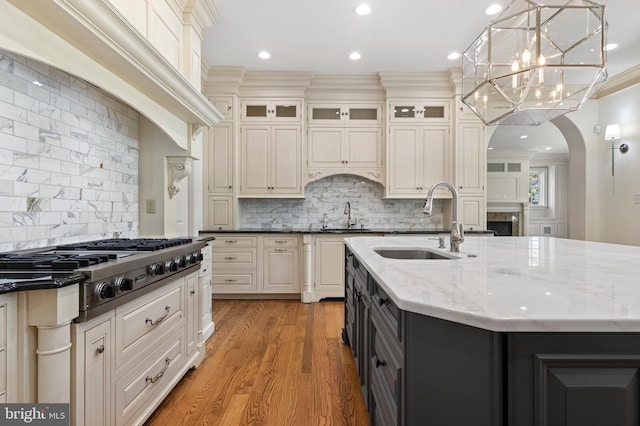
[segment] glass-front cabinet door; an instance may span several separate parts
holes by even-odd
[[[433,101],[415,101],[405,101],[391,102],[389,105],[390,122],[403,123],[401,122],[414,123],[448,123],[450,119],[450,102],[437,100]]]
[[[344,104],[309,104],[308,110],[309,124],[328,124],[333,125],[340,124],[363,125],[381,125],[382,121],[382,104],[364,104],[360,105]]]
[[[268,121],[291,122],[297,122],[301,121],[301,108],[302,102],[298,100],[262,100],[248,99],[242,101],[242,120],[245,121],[261,122]]]

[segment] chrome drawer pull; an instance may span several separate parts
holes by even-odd
[[[228,282],[235,282],[238,280],[236,279],[226,279],[223,281]]]
[[[155,321],[152,319],[148,317],[146,318],[145,322],[150,324],[152,326],[157,324],[161,322],[169,316],[169,313],[171,308],[170,306],[166,306],[165,309],[165,314],[161,317],[155,320]]]
[[[145,379],[146,382],[154,383],[162,377],[169,367],[171,360],[168,356],[165,360],[165,365],[161,371],[154,377],[147,376]]]
[[[275,240],[275,243],[280,244],[285,244],[288,242],[285,240]]]
[[[234,256],[228,256],[223,259],[228,260],[235,260],[238,258]]]
[[[285,249],[275,249],[276,252],[286,252],[289,250]]]
[[[236,240],[225,240],[225,243],[232,244],[239,242]]]

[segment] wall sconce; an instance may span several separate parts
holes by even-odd
[[[611,142],[611,146],[609,149],[611,150],[612,170],[612,176],[615,176],[614,169],[614,151],[617,150],[624,154],[624,153],[628,152],[629,148],[628,144],[624,143],[617,147],[614,146],[614,141],[620,138],[621,133],[619,124],[611,124],[606,127],[604,139]]]

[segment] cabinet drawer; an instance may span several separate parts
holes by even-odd
[[[396,341],[389,336],[385,335],[383,321],[376,312],[372,312],[371,320],[373,327],[372,331],[373,341],[373,349],[370,361],[370,370],[373,376],[377,376],[388,393],[393,399],[396,405],[400,403],[401,383],[401,353]]]
[[[372,297],[372,303],[375,307],[374,310],[378,311],[381,319],[385,322],[385,326],[392,332],[394,337],[400,342],[402,340],[401,331],[401,315],[400,310],[387,294],[381,286],[376,283],[372,278],[369,288],[373,290]]]
[[[213,293],[225,293],[248,292],[257,292],[256,270],[240,270],[236,271],[232,270],[216,270],[212,275]]]
[[[116,308],[116,369],[136,356],[141,353],[153,343],[157,336],[165,330],[169,330],[173,326],[182,320],[183,302],[183,288],[184,278],[182,278],[162,289],[161,293],[150,293],[153,297],[149,300],[145,295],[135,301]]]
[[[215,251],[212,255],[212,264],[214,269],[222,267],[224,268],[231,267],[256,267],[256,249],[247,249],[242,251],[238,250],[231,251],[223,250]]]
[[[379,374],[375,370],[371,376],[371,405],[370,409],[371,425],[374,426],[393,426],[399,424],[399,415],[397,407],[392,398],[383,384]]]
[[[221,235],[216,235],[216,239],[210,242],[212,244],[214,255],[217,248],[226,247],[232,248],[239,247],[257,247],[257,238],[253,236]]]
[[[299,243],[299,239],[296,237],[264,237],[264,247],[297,247]]]
[[[140,417],[140,411],[148,408],[147,401],[161,393],[174,380],[184,364],[184,355],[181,350],[184,346],[183,337],[183,329],[179,328],[143,361],[130,370],[127,374],[115,383],[115,391],[117,424],[129,424],[132,419]]]

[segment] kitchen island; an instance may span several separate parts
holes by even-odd
[[[638,425],[640,412],[638,369],[640,365],[640,290],[638,286],[640,247],[636,247],[540,237],[469,238],[462,245],[457,259],[410,260],[386,258],[376,253],[377,249],[425,249],[438,253],[437,242],[423,237],[369,238],[346,238],[345,341],[351,345],[373,424],[496,425]]]

